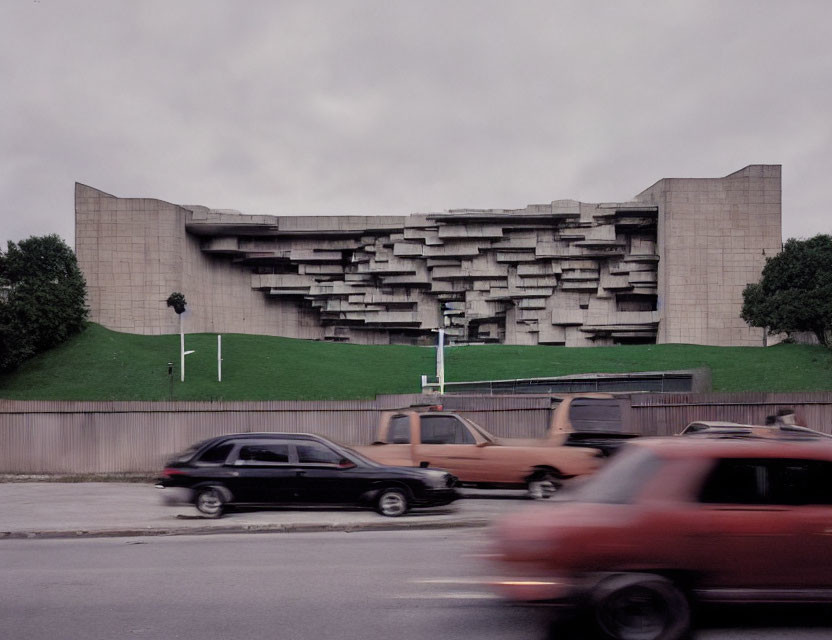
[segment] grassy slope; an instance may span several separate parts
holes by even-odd
[[[223,336],[223,383],[216,382],[216,335],[196,334],[186,336],[186,348],[197,352],[187,357],[185,384],[178,382],[178,335],[144,336],[117,333],[92,324],[83,334],[56,349],[35,358],[12,375],[0,377],[0,397],[22,399],[111,400],[166,400],[169,396],[167,361],[175,362],[173,400],[368,399],[382,393],[418,393],[420,374],[433,374],[434,350],[420,347],[335,344],[270,337],[231,334]],[[791,391],[832,390],[832,352],[817,346],[784,345],[768,348],[725,348],[684,345],[578,348],[495,346],[451,347],[446,353],[447,380],[500,379],[564,375],[574,373],[660,370],[710,366],[715,391]]]

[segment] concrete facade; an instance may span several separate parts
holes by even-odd
[[[76,184],[76,254],[87,281],[91,319],[114,330],[148,335],[178,332],[177,315],[164,304],[171,291],[182,291],[189,302],[186,324],[188,332],[246,333],[373,344],[435,342],[432,332],[444,326],[451,341],[580,346],[654,342],[685,342],[720,345],[762,345],[762,330],[747,328],[739,317],[743,286],[758,279],[766,257],[780,250],[780,166],[752,165],[721,179],[664,179],[627,202],[593,204],[564,200],[512,210],[461,210],[405,216],[254,216],[151,199],[118,198],[88,186]]]
[[[763,340],[763,330],[749,327],[741,318],[742,292],[747,284],[759,280],[766,258],[776,255],[781,250],[781,167],[777,165],[752,165],[720,179],[663,179],[637,196],[636,201],[659,205],[658,243],[661,259],[658,272],[658,288],[662,316],[657,337],[659,343],[685,343],[718,345],[759,346]]]

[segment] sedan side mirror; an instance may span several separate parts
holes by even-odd
[[[342,458],[338,464],[338,469],[349,469],[354,468],[358,465],[346,458]]]

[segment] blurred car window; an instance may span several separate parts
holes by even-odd
[[[762,505],[832,505],[832,463],[818,460],[784,459],[721,459],[706,481],[701,496],[701,501],[707,503]]]
[[[387,439],[388,444],[410,444],[410,418],[406,415],[401,415],[399,416],[395,416],[391,419]]]
[[[474,438],[458,419],[452,416],[445,416],[439,415],[433,416],[423,415],[421,418],[421,440],[422,444],[475,444]]]
[[[569,409],[569,418],[574,431],[583,432],[612,432],[616,433],[622,430],[622,419],[620,406],[618,400],[614,399],[588,398],[577,398],[571,401]]]
[[[180,462],[186,462],[190,460],[200,448],[206,444],[207,440],[202,440],[190,446],[185,450],[174,457],[174,460]]]
[[[706,480],[701,496],[701,503],[748,504],[752,505],[765,503],[765,470],[760,461],[745,459],[724,459],[718,461],[717,465]]]
[[[226,443],[222,443],[210,448],[200,456],[198,462],[206,464],[222,464],[226,461],[234,446],[234,442],[230,442]]]
[[[618,504],[629,504],[634,502],[639,492],[661,467],[662,460],[649,450],[635,447],[625,447],[623,451],[597,473],[569,494],[572,499],[579,502]]]
[[[289,444],[269,444],[267,445],[249,445],[241,447],[238,457],[240,461],[251,463],[258,463],[262,462],[269,463],[289,463]]]
[[[322,444],[315,442],[308,442],[310,443],[298,444],[296,446],[297,454],[299,463],[315,464],[313,463],[337,464],[341,457]]]

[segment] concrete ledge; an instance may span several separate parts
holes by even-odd
[[[300,533],[341,532],[349,533],[367,531],[413,530],[464,528],[475,528],[488,526],[491,522],[485,518],[468,518],[464,519],[427,522],[399,521],[395,520],[375,522],[332,524],[333,523],[296,523],[253,525],[249,524],[231,525],[219,525],[196,527],[181,527],[136,529],[132,528],[88,530],[46,530],[0,531],[0,539],[60,539],[171,536],[258,533]]]
[[[83,483],[92,482],[115,483],[134,483],[153,484],[159,474],[137,473],[106,473],[54,474],[26,474],[0,473],[0,483]]]

